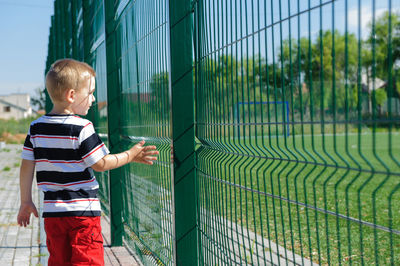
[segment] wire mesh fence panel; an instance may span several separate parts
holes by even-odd
[[[83,42],[87,45],[82,47],[84,48],[84,60],[96,70],[96,88],[94,95],[96,100],[93,104],[87,117],[92,121],[96,131],[107,147],[109,146],[108,139],[108,121],[107,98],[107,79],[106,56],[105,33],[104,10],[104,6],[102,1],[84,1],[77,12],[78,18],[83,20],[84,16],[84,23],[77,22],[78,29],[82,30],[84,34],[78,33],[78,37],[82,38],[84,36],[85,40]],[[109,174],[107,170],[106,172],[96,172],[96,178],[99,182],[99,194],[105,215],[110,215],[109,193],[110,189],[109,184]]]
[[[176,5],[179,1],[156,0],[84,1],[56,0],[49,41],[46,71],[57,58],[71,57],[88,62],[96,71],[96,102],[89,115],[102,139],[116,151],[127,149],[140,140],[156,145],[161,154],[154,166],[132,164],[110,174],[96,174],[105,212],[111,216],[115,240],[121,230],[125,243],[136,252],[144,264],[179,264],[179,255],[188,235],[175,239],[184,223],[173,219],[191,204],[196,222],[190,233],[197,230],[196,260],[199,265],[269,264],[317,264],[396,265],[400,263],[400,208],[397,203],[400,199],[400,80],[400,2],[368,0],[228,0],[192,1],[189,12],[185,3],[181,8],[168,6],[170,2]],[[177,101],[184,80],[189,80],[181,70],[177,42],[190,40],[193,45],[193,69],[188,72],[193,80],[187,90],[194,89],[195,121],[180,121],[178,117],[171,121],[171,111],[193,113],[193,105]],[[180,151],[171,167],[171,137],[179,124],[194,124],[196,149],[190,152],[179,141],[180,136],[174,136],[175,150]],[[176,202],[179,182],[191,185],[186,176],[194,179],[197,204]],[[194,175],[176,170],[193,157],[195,162]],[[190,34],[171,39],[178,32],[184,33],[188,24]],[[179,172],[178,180],[174,180],[170,171]],[[181,135],[189,136],[190,128]],[[181,23],[191,17],[190,23]]]
[[[136,251],[144,262],[151,264],[172,264],[173,259],[172,248],[172,205],[170,163],[170,131],[168,75],[169,70],[167,53],[168,49],[168,10],[167,1],[123,1],[115,2],[115,21],[117,25],[115,32],[118,45],[118,56],[114,59],[118,65],[120,88],[120,124],[121,144],[124,149],[128,148],[141,140],[145,140],[147,145],[156,145],[160,152],[158,161],[152,166],[146,166],[133,164],[124,168],[124,174],[122,178],[123,208],[122,213],[125,230],[125,238]]]
[[[399,187],[399,98],[397,45],[400,3],[393,1],[222,1],[198,1],[195,12],[194,42],[196,51],[195,68],[197,139],[198,137],[197,161],[199,200],[200,264],[310,264],[399,264],[399,208],[395,202],[400,198]]]

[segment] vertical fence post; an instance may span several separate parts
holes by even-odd
[[[65,34],[64,15],[65,17],[63,5],[63,0],[59,0],[55,2],[57,3],[57,9],[58,13],[57,17],[58,19],[58,23],[59,51],[59,56],[57,59],[65,58],[66,52],[65,46],[66,47],[65,41],[66,37]]]
[[[120,120],[121,116],[120,111],[120,95],[121,93],[119,83],[118,58],[117,54],[120,54],[120,49],[117,45],[115,34],[115,24],[114,17],[115,15],[114,0],[105,0],[104,3],[105,12],[106,48],[107,75],[107,90],[108,116],[113,118],[108,120],[108,134],[109,146],[111,153],[115,153],[119,152],[120,136]],[[122,222],[122,184],[121,186],[122,171],[121,167],[110,171],[109,179],[110,181],[110,214],[111,236],[111,246],[122,246],[123,225]]]
[[[62,5],[62,13],[63,19],[62,23],[64,26],[64,30],[63,35],[65,47],[65,57],[67,58],[71,58],[72,54],[71,53],[71,47],[70,43],[71,33],[71,14],[68,9],[70,4],[69,1],[65,0],[63,0]]]
[[[56,0],[54,3],[54,10],[55,26],[55,30],[54,28],[55,34],[55,60],[60,59],[61,57],[62,51],[61,53],[62,48],[61,33],[62,35],[61,29],[60,16],[59,11],[60,13],[59,6],[59,0]]]
[[[92,20],[91,22],[92,18],[90,15],[90,8],[89,1],[83,1],[82,4],[82,17],[83,37],[83,58],[80,59],[83,60],[87,63],[89,63],[90,51],[93,37],[91,36],[90,32],[92,25],[91,26]]]
[[[80,6],[79,6],[77,1],[71,1],[71,19],[72,21],[71,25],[72,27],[71,32],[72,30],[71,38],[72,50],[71,57],[75,59],[79,60],[78,55],[78,49],[77,34],[78,25],[77,24],[77,11]]]
[[[46,68],[44,78],[44,84],[46,84],[45,82],[45,78],[47,74],[48,71],[53,63],[55,59],[56,51],[55,30],[56,26],[55,25],[55,20],[54,16],[55,15],[51,16],[51,23],[49,40],[48,51],[48,56],[46,64]],[[46,89],[45,90],[46,99],[45,104],[45,108],[46,114],[50,112],[53,106],[52,102]]]
[[[170,36],[170,46],[171,70],[170,74],[172,105],[172,127],[174,162],[173,184],[174,192],[175,224],[175,260],[177,265],[198,265],[198,237],[196,197],[195,160],[195,140],[194,107],[193,71],[192,66],[193,60],[192,43],[192,22],[191,1],[183,0],[169,0]]]

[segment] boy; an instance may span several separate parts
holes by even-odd
[[[34,173],[36,167],[37,185],[44,193],[43,215],[47,237],[46,243],[50,254],[48,265],[104,265],[103,244],[100,223],[100,204],[97,198],[98,185],[93,170],[100,172],[119,167],[131,162],[137,162],[152,165],[158,153],[155,146],[144,146],[144,141],[140,142],[127,151],[117,154],[110,154],[107,148],[96,133],[91,122],[76,115],[86,115],[95,99],[93,95],[95,88],[95,70],[85,63],[70,59],[61,59],[54,63],[46,76],[46,86],[54,106],[51,112],[32,122],[23,147],[20,175],[21,204],[17,220],[19,225],[24,227],[29,224],[31,212],[38,218],[38,212],[32,200],[31,192]]]

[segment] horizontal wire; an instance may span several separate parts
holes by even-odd
[[[120,128],[126,128],[124,129],[131,128],[142,128],[155,127],[153,128],[160,127],[166,127],[171,125],[167,124],[145,124],[143,125],[134,125],[124,126],[120,126]]]
[[[265,156],[260,155],[248,154],[232,152],[225,150],[217,149],[209,145],[202,143],[201,145],[206,148],[219,152],[227,154],[245,157],[262,159],[278,161],[292,162],[304,164],[314,165],[334,168],[337,169],[342,169],[355,171],[363,173],[377,174],[381,174],[391,176],[400,176],[400,173],[391,172],[387,171],[365,169],[361,168],[350,167],[319,162],[313,161],[315,162],[293,159],[281,158]]]
[[[400,119],[384,119],[382,120],[357,120],[339,121],[341,120],[335,121],[293,121],[271,122],[242,122],[236,123],[238,122],[230,123],[214,123],[200,122],[196,122],[197,125],[218,126],[233,126],[256,125],[297,125],[310,124],[314,125],[333,124],[363,124],[382,123],[386,124],[386,123],[390,124],[394,122],[398,122],[400,127]]]

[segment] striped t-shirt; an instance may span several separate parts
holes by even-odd
[[[31,160],[35,161],[37,184],[39,188],[44,192],[43,217],[84,216],[100,216],[101,210],[99,201],[97,197],[98,185],[92,169],[90,167],[109,153],[107,148],[96,133],[91,122],[76,115],[53,115],[47,114],[32,122],[27,136],[24,145],[21,157],[27,160]]]

